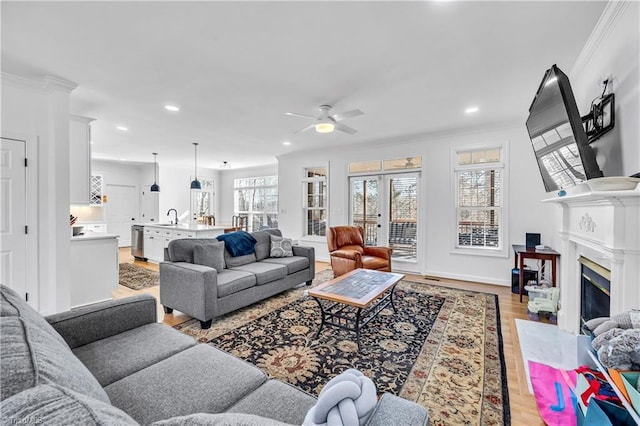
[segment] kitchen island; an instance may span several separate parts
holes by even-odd
[[[95,232],[86,232],[86,234],[70,237],[71,245],[70,251],[71,257],[70,283],[71,291],[71,308],[112,299],[112,292],[117,289],[119,280],[118,253],[118,235]]]
[[[215,226],[200,224],[185,223],[173,224],[143,223],[144,229],[144,257],[149,261],[157,263],[164,259],[164,248],[166,248],[171,240],[186,238],[214,238],[218,235],[222,234],[228,227],[224,226]]]

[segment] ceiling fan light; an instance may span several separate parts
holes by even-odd
[[[315,123],[315,128],[316,132],[321,133],[330,133],[334,131],[336,126],[332,123],[328,122],[321,122],[316,124]]]

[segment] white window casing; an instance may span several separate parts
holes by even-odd
[[[508,146],[505,144],[459,147],[452,149],[452,172],[453,218],[452,253],[488,256],[509,257],[508,245],[508,169],[506,159],[508,159]]]

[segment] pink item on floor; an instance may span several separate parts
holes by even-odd
[[[576,377],[576,372],[572,370],[563,370],[529,360],[528,363],[530,379],[535,397],[539,413],[546,425],[551,426],[576,426],[576,399],[575,395]]]

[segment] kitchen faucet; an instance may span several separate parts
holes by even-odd
[[[172,210],[175,214],[175,222],[171,221],[172,224],[178,224],[178,217],[177,210],[174,208],[168,209],[167,216],[169,216]]]

